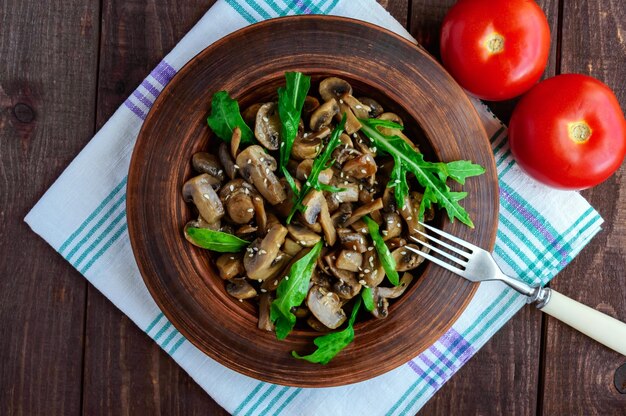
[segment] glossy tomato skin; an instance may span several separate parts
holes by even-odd
[[[523,170],[540,182],[555,188],[577,190],[594,186],[607,179],[620,167],[626,153],[626,121],[616,97],[608,86],[592,77],[576,74],[566,74],[557,76],[540,82],[523,97],[514,109],[509,126],[509,140],[511,152]]]
[[[550,29],[545,15],[539,6],[532,0],[461,0],[450,9],[444,20],[441,31],[441,56],[445,67],[463,88],[473,95],[485,100],[498,101],[513,98],[529,90],[541,77],[546,67],[550,48]]]

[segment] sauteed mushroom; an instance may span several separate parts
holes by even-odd
[[[296,279],[303,278],[291,268],[314,249],[321,249],[318,257],[311,260],[310,279],[298,282],[308,290],[302,304],[289,307],[301,326],[305,323],[316,331],[325,332],[340,328],[347,320],[347,315],[366,286],[374,297],[375,309],[370,313],[378,319],[388,316],[390,302],[403,294],[414,277],[408,273],[403,274],[399,286],[392,287],[385,274],[385,254],[375,248],[379,238],[371,233],[363,217],[367,216],[379,225],[379,232],[400,272],[416,269],[424,259],[406,248],[411,236],[422,238],[415,230],[425,231],[418,218],[423,195],[414,190],[417,183],[412,173],[407,176],[410,190],[401,208],[396,202],[397,187],[388,187],[395,164],[394,155],[385,149],[378,149],[368,137],[359,120],[374,118],[405,124],[397,114],[387,111],[373,98],[356,96],[350,83],[338,77],[329,77],[320,82],[318,88],[311,88],[305,100],[289,155],[280,152],[286,141],[276,98],[271,96],[268,102],[251,104],[240,115],[254,134],[254,143],[242,142],[242,126],[234,127],[231,137],[212,149],[192,155],[192,166],[198,174],[183,184],[182,193],[184,199],[197,207],[198,215],[184,226],[185,237],[195,244],[191,227],[231,234],[245,241],[222,234],[205,232],[219,241],[219,249],[236,251],[241,244],[241,252],[213,253],[216,267],[228,293],[239,301],[250,300],[258,305],[258,328],[264,331],[275,331],[271,318],[272,302]],[[345,113],[346,127],[339,137],[339,143],[329,154],[325,152],[336,128]],[[401,130],[378,126],[382,134],[396,134],[409,142]],[[426,211],[425,220],[432,220],[434,213],[432,207]]]
[[[201,217],[209,223],[214,223],[220,220],[224,215],[224,208],[217,194],[211,185],[213,181],[212,177],[208,174],[204,173],[189,180],[183,185],[182,193],[185,200],[189,202],[193,202],[197,208]]]
[[[257,140],[266,148],[270,150],[277,150],[279,146],[279,142],[281,125],[280,118],[278,112],[278,105],[274,102],[261,105],[256,114],[255,129],[254,133]]]

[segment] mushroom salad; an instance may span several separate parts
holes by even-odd
[[[197,208],[198,217],[185,225],[184,236],[193,244],[215,252],[215,264],[229,294],[240,301],[253,300],[258,304],[258,328],[273,332],[283,340],[297,324],[325,334],[315,338],[316,351],[303,357],[293,352],[294,357],[325,364],[354,339],[354,326],[361,304],[375,319],[387,318],[390,300],[400,297],[406,290],[423,258],[405,247],[418,248],[414,239],[424,239],[422,222],[434,219],[434,203],[446,211],[451,220],[458,219],[469,226],[474,225],[459,202],[466,194],[451,191],[446,182],[448,178],[463,184],[466,178],[484,173],[483,168],[468,161],[425,162],[417,146],[403,133],[403,120],[371,98],[357,96],[348,82],[335,76],[321,80],[315,94],[310,90],[311,78],[300,72],[285,73],[286,85],[278,89],[278,100],[254,104],[240,112],[238,103],[223,90],[215,94],[207,123],[220,140],[215,151],[194,154],[191,162],[196,174],[182,186],[182,196]]]

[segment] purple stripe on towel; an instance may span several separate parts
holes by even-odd
[[[152,94],[155,98],[160,94],[160,90],[158,89],[153,85],[152,85],[147,79],[142,82],[141,86]]]
[[[134,96],[142,103],[148,108],[152,108],[151,107],[153,103],[137,90],[136,89],[133,93],[133,97]]]
[[[146,114],[129,99],[127,99],[124,103],[125,106],[129,108],[132,112],[142,120],[145,120],[146,116]]]
[[[176,73],[176,70],[166,62],[163,59],[157,66],[150,74],[153,78],[157,80],[161,85],[165,86],[173,77]]]
[[[304,14],[311,14],[312,12],[312,11],[309,7],[304,4],[302,0],[296,0],[295,2],[298,7],[302,12]]]
[[[432,377],[428,374],[414,362],[409,360],[408,365],[422,380],[426,381],[429,385],[435,389],[439,387],[440,383],[439,383]]]

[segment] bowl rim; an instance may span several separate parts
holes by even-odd
[[[223,37],[206,47],[187,61],[176,73],[163,89],[151,107],[140,129],[137,140],[145,135],[145,131],[159,112],[159,108],[169,95],[168,91],[175,88],[179,79],[200,58],[205,55],[209,55],[233,38],[252,32],[266,26],[271,26],[284,21],[317,20],[331,22],[357,24],[392,37],[410,47],[422,52],[422,57],[429,59],[443,71],[448,73],[439,62],[419,45],[388,29],[362,20],[338,16],[320,15],[296,15],[269,19],[243,27]],[[330,380],[322,386],[318,383],[310,384],[295,381],[291,383],[282,379],[278,381],[272,377],[265,374],[247,372],[229,362],[222,361],[219,356],[215,356],[207,351],[191,332],[187,331],[186,327],[177,325],[173,313],[167,308],[162,300],[159,293],[151,283],[145,270],[145,266],[138,258],[139,249],[134,227],[131,226],[133,216],[129,215],[130,207],[136,204],[135,195],[130,190],[137,187],[138,175],[131,175],[133,166],[137,166],[138,152],[139,147],[135,142],[130,163],[127,190],[127,203],[126,208],[130,241],[134,256],[142,278],[151,296],[163,314],[181,334],[197,348],[221,364],[240,373],[262,381],[297,387],[330,387],[350,384],[370,379],[381,375],[391,370],[374,372],[366,377],[353,381],[336,383]],[[461,305],[451,318],[439,335],[439,337],[449,330],[470,303],[478,288],[479,283],[472,283],[469,293]],[[488,142],[488,137],[484,126],[474,106],[467,95],[463,93],[458,96],[465,101],[465,105],[470,111],[476,125],[481,131],[481,138]],[[498,223],[496,219],[489,235],[489,249],[492,250],[495,244]],[[494,206],[496,210],[495,216],[499,207],[497,202],[498,184],[496,175],[494,183],[496,200]],[[495,160],[492,156],[489,160],[491,171],[495,172]],[[432,265],[428,263],[421,276],[425,275]]]

